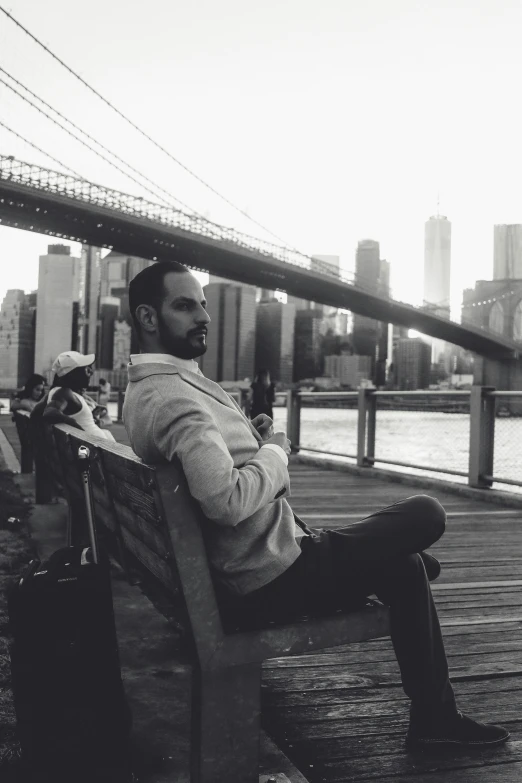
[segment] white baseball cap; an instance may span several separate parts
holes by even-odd
[[[52,372],[61,377],[79,367],[85,367],[94,363],[95,359],[95,354],[84,355],[76,351],[70,350],[72,351],[61,352],[52,364]]]

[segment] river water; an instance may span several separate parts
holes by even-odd
[[[377,412],[376,445],[375,452],[376,466],[421,475],[428,475],[462,483],[466,483],[466,478],[440,473],[435,469],[440,468],[467,473],[469,456],[469,415],[455,413],[382,410]],[[302,407],[301,412],[301,446],[352,455],[344,460],[353,463],[357,447],[357,409],[317,408]],[[495,422],[494,476],[522,482],[522,418],[497,418]],[[274,407],[275,428],[286,429],[286,407]],[[407,468],[380,463],[378,458],[412,464],[418,468]],[[109,412],[115,419],[117,414],[117,403],[109,403]],[[522,488],[503,485],[503,489],[522,492]],[[422,466],[436,470],[421,470]]]
[[[427,473],[419,467],[439,468],[467,473],[469,457],[469,414],[386,410],[377,412],[375,456],[376,466],[422,475],[429,475],[463,483],[468,480],[464,477],[454,476],[431,470]],[[302,407],[301,412],[301,446],[347,454],[355,456],[357,447],[357,409],[309,408]],[[496,418],[495,423],[494,476],[522,482],[522,418]],[[286,409],[275,407],[275,424],[286,427]],[[378,462],[379,458],[417,465],[417,469],[396,467]],[[518,491],[515,487],[509,486],[510,491]],[[353,462],[353,458],[345,461]]]

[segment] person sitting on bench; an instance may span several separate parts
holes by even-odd
[[[46,408],[43,414],[43,419],[54,423],[71,419],[86,432],[99,438],[114,441],[114,436],[108,430],[102,429],[98,426],[96,415],[99,409],[100,413],[106,412],[106,409],[96,405],[95,401],[85,393],[93,372],[94,354],[85,355],[73,350],[61,353],[55,360],[52,366],[54,377],[52,387],[47,396]]]
[[[160,261],[140,272],[129,284],[129,302],[142,353],[131,356],[123,417],[133,450],[149,465],[179,460],[191,493],[210,522],[205,529],[209,558],[219,589],[220,606],[242,618],[252,616],[259,622],[289,622],[305,614],[323,614],[360,605],[366,596],[375,594],[390,610],[391,635],[405,692],[411,701],[409,729],[405,740],[410,748],[452,744],[479,746],[496,745],[509,739],[509,732],[501,726],[477,722],[458,711],[450,679],[441,631],[429,583],[440,574],[439,562],[425,551],[445,532],[445,511],[437,500],[425,495],[410,496],[355,523],[335,530],[309,530],[293,513],[289,504],[290,480],[287,467],[290,444],[284,432],[273,432],[273,422],[265,413],[250,421],[219,385],[203,376],[195,360],[207,350],[206,336],[210,321],[201,285],[185,266],[172,261]]]

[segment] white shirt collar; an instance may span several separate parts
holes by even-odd
[[[148,363],[157,363],[170,364],[197,374],[202,374],[196,361],[189,359],[183,359],[169,354],[157,353],[142,353],[138,354],[130,354],[130,363],[133,365]]]

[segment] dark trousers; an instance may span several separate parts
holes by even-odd
[[[404,690],[412,701],[412,714],[421,720],[453,713],[456,709],[439,622],[428,579],[438,574],[438,563],[423,552],[440,538],[445,528],[445,511],[436,499],[418,494],[379,511],[360,521],[341,528],[311,531],[315,535],[302,539],[301,554],[292,566],[274,581],[248,595],[226,601],[224,615],[229,626],[245,627],[273,622],[287,622],[305,615],[325,615],[340,608],[348,611],[361,605],[366,597],[374,594],[390,608],[391,636],[400,669]]]

